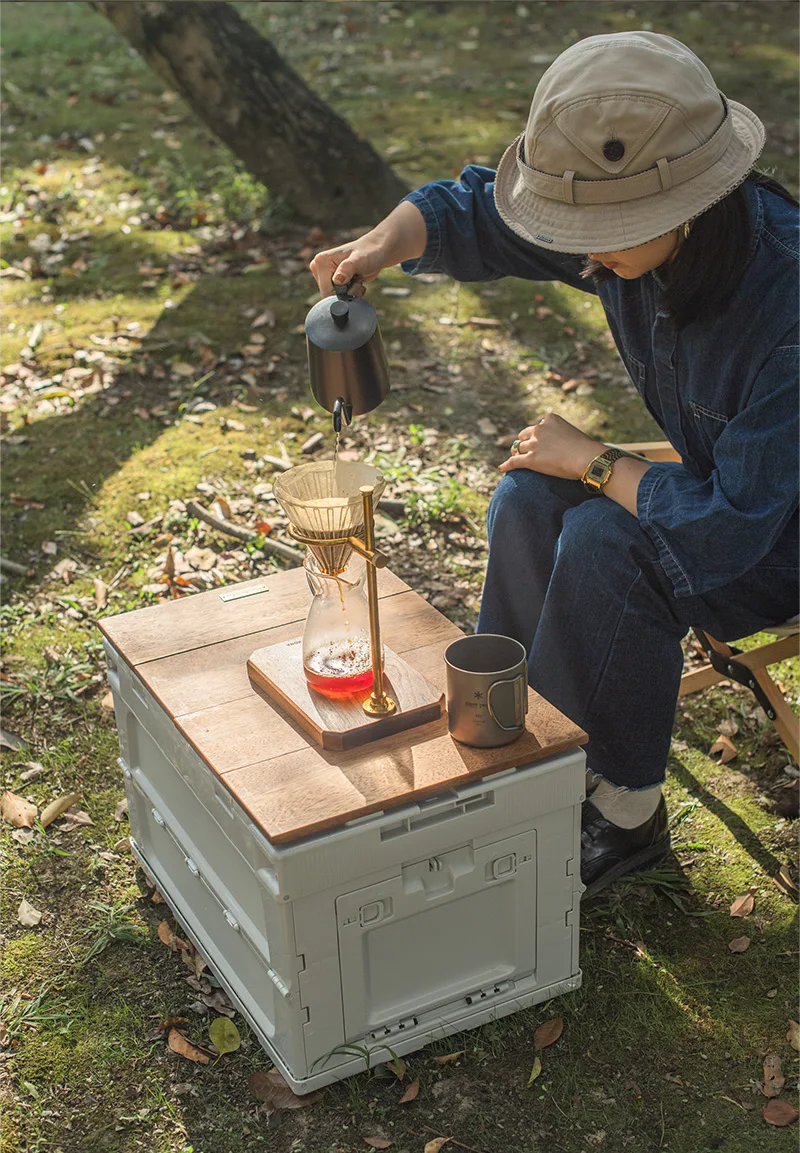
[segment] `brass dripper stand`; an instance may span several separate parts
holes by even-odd
[[[330,530],[317,532],[303,531],[290,521],[289,532],[296,541],[309,547],[323,572],[334,577],[345,569],[336,565],[342,557],[342,550],[354,550],[366,560],[366,582],[369,614],[373,685],[372,693],[362,704],[363,711],[372,717],[389,716],[397,710],[397,702],[384,691],[384,674],[378,603],[377,569],[386,566],[388,558],[375,547],[374,500],[375,486],[366,484],[359,487],[362,500],[364,539],[354,535],[331,536]]]

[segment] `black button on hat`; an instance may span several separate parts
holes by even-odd
[[[611,139],[606,142],[603,147],[603,155],[608,161],[615,162],[621,160],[625,152],[625,147],[623,143],[616,139]]]

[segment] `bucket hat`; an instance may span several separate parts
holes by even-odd
[[[515,233],[537,246],[565,253],[613,252],[637,246],[675,229],[709,208],[743,181],[763,149],[766,131],[755,113],[720,93],[709,70],[689,48],[671,37],[641,30],[588,37],[567,48],[545,71],[535,91],[525,132],[509,146],[498,165],[493,196],[500,216]]]

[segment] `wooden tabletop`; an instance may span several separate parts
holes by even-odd
[[[405,804],[488,774],[549,757],[586,741],[585,733],[530,689],[526,733],[511,744],[495,749],[474,749],[452,740],[444,720],[347,752],[329,752],[315,746],[303,731],[248,679],[246,661],[254,650],[301,635],[311,598],[304,571],[300,568],[101,620],[101,631],[167,711],[179,730],[274,843],[288,842],[373,812]],[[383,642],[434,684],[445,689],[444,649],[462,632],[387,569],[378,572]]]

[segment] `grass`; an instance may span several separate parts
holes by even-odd
[[[258,542],[239,549],[187,515],[179,502],[218,494],[242,505],[246,523],[275,516],[262,487],[271,474],[262,457],[298,449],[317,430],[332,450],[329,420],[310,405],[300,325],[312,297],[307,234],[282,203],[249,177],[195,117],[86,4],[7,4],[3,10],[3,260],[26,277],[3,276],[3,360],[31,364],[35,388],[6,376],[2,552],[31,571],[4,586],[3,725],[28,745],[3,757],[3,784],[39,805],[74,791],[94,823],[68,833],[40,828],[24,846],[4,826],[3,947],[0,1146],[9,1153],[240,1153],[355,1153],[379,1130],[393,1139],[392,1153],[419,1153],[438,1132],[484,1153],[760,1152],[794,1149],[795,1133],[764,1124],[760,1088],[764,1054],[780,1054],[790,1094],[797,1084],[796,1056],[783,1037],[796,1006],[796,906],[770,879],[795,855],[793,826],[774,810],[788,756],[743,690],[721,686],[680,702],[667,784],[676,854],[663,866],[619,883],[581,912],[581,990],[410,1055],[407,1078],[421,1081],[417,1102],[399,1107],[400,1086],[380,1067],[328,1089],[321,1104],[267,1121],[257,1115],[246,1077],[268,1062],[239,1016],[242,1047],[210,1068],[170,1054],[158,1025],[180,1015],[193,1042],[207,1045],[210,1016],[196,1011],[182,964],[157,938],[164,915],[125,850],[116,729],[102,700],[107,688],[97,618],[151,603],[167,549],[212,548],[224,581],[273,571]],[[413,281],[390,269],[372,290],[390,360],[393,388],[385,404],[350,430],[344,446],[375,457],[408,515],[382,529],[393,569],[461,626],[474,622],[483,567],[483,516],[501,453],[494,440],[552,409],[606,440],[656,439],[659,434],[625,380],[597,302],[562,286],[505,281],[480,286]],[[310,84],[386,154],[409,184],[457,172],[466,161],[493,164],[524,122],[531,88],[552,57],[581,34],[646,25],[686,40],[709,65],[724,91],[752,106],[768,125],[767,163],[796,191],[796,10],[792,4],[522,3],[240,5]],[[562,1039],[542,1053],[543,1072],[528,1089],[535,1025],[558,1014],[566,1021]],[[723,719],[737,723],[738,758],[724,769],[706,754]],[[742,923],[728,914],[733,899],[754,887],[755,911]],[[798,662],[786,662],[775,673],[789,695],[797,695]],[[22,898],[44,913],[33,929],[16,920]],[[560,383],[589,374],[594,391],[564,393]],[[161,523],[137,536],[129,513]],[[752,945],[736,956],[727,943],[745,933]],[[76,564],[68,582],[53,569],[65,559]],[[407,297],[384,296],[380,287],[411,287]],[[432,1058],[461,1050],[458,1061],[439,1066]],[[97,608],[96,581],[106,587],[107,606]],[[269,308],[275,323],[251,326]],[[475,315],[499,325],[463,324]]]

